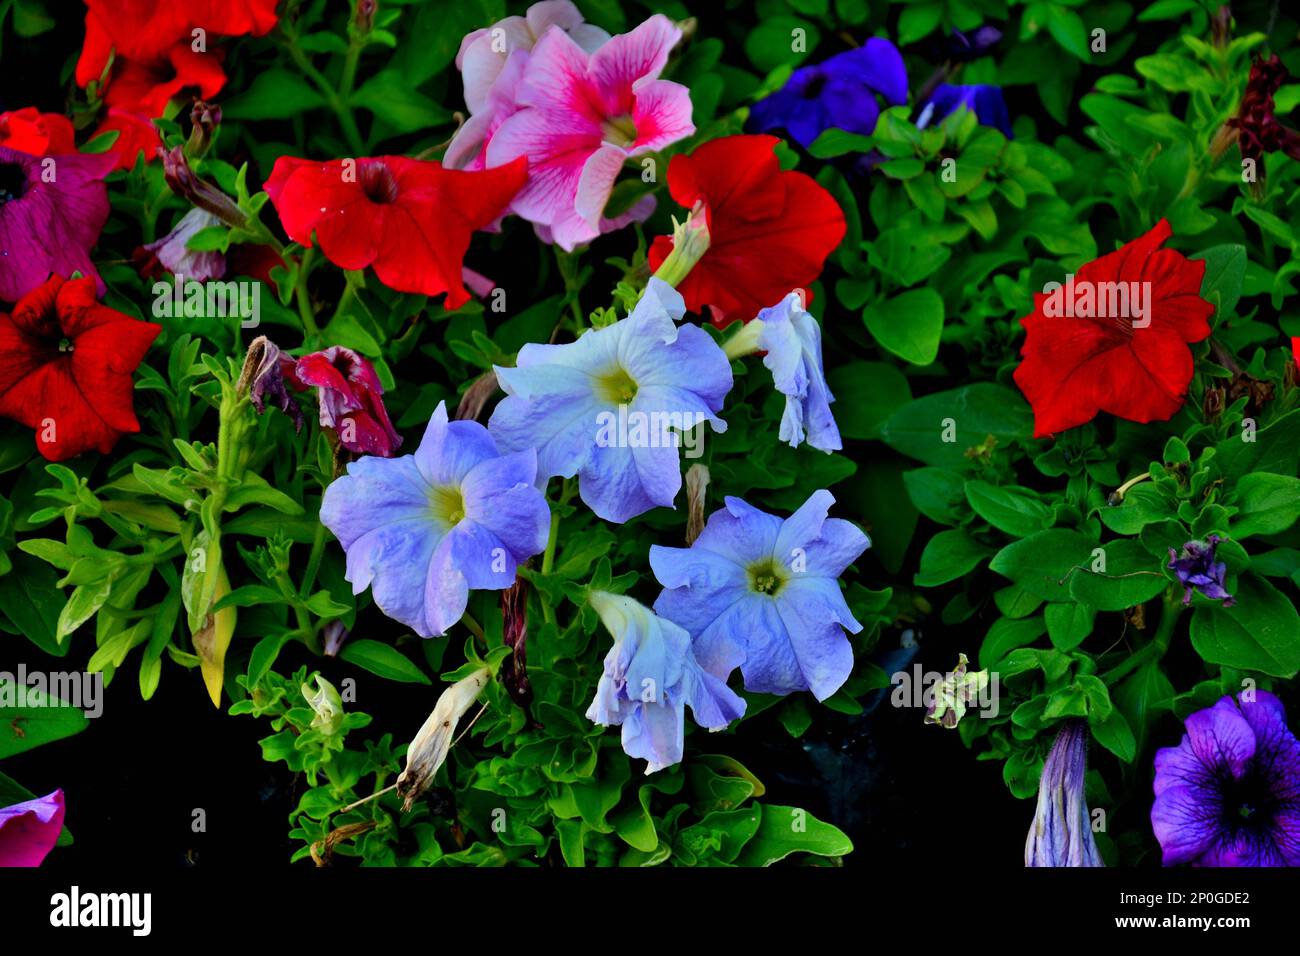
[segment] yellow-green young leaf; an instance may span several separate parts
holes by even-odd
[[[237,618],[237,610],[232,606],[208,615],[204,626],[193,634],[195,648],[200,660],[200,669],[205,686],[214,705],[219,707],[224,674],[224,664],[226,652],[232,639]],[[213,598],[218,600],[230,591],[229,583],[224,567],[218,564],[217,573],[217,583]]]
[[[56,638],[60,643],[99,610],[107,600],[111,591],[112,579],[106,578],[98,582],[80,585],[74,589],[59,616],[56,631]]]

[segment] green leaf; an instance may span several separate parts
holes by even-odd
[[[1069,582],[1067,576],[1073,573],[1071,569],[1081,565],[1087,566],[1092,559],[1092,553],[1097,544],[1078,532],[1058,528],[1041,531],[1021,541],[1014,542],[997,553],[990,563],[990,568],[1010,579],[1025,590],[1047,601],[1060,602],[1070,600]]]
[[[1140,668],[1111,690],[1111,696],[1118,712],[1122,711],[1135,738],[1135,751],[1139,754],[1144,752],[1151,725],[1159,714],[1170,709],[1175,689],[1154,660]]]
[[[81,709],[30,686],[21,687],[12,681],[0,682],[0,700],[6,703],[0,707],[0,760],[73,735],[82,731],[89,725],[89,720]],[[19,693],[24,695],[20,701]]]
[[[940,532],[929,540],[920,558],[920,567],[914,577],[914,584],[921,587],[931,587],[941,585],[965,576],[982,562],[993,551],[973,540],[964,530],[951,529]]]
[[[1131,535],[1139,533],[1146,525],[1171,517],[1173,512],[1166,498],[1153,485],[1139,484],[1129,489],[1118,506],[1103,505],[1097,515],[1106,527],[1120,534]]]
[[[1256,671],[1273,676],[1291,678],[1300,670],[1300,617],[1291,601],[1264,578],[1248,573],[1239,578],[1235,595],[1236,603],[1232,607],[1204,606],[1195,608],[1190,629],[1192,645],[1205,661],[1227,667]]]
[[[852,844],[848,837],[836,827],[819,820],[805,810],[773,804],[763,804],[762,818],[757,832],[736,859],[737,865],[747,867],[768,866],[798,851],[829,857],[840,857],[852,851]]]
[[[1226,244],[1212,247],[1190,257],[1194,260],[1204,260],[1206,264],[1201,291],[1201,297],[1215,306],[1217,318],[1221,319],[1232,314],[1241,293],[1247,260],[1245,247],[1238,244]]]
[[[893,412],[911,400],[911,392],[907,379],[896,366],[881,362],[852,361],[835,367],[826,372],[828,383],[835,398],[834,410],[836,422],[843,437],[853,439],[877,439],[880,427]]]
[[[973,384],[919,398],[900,408],[885,422],[880,431],[882,439],[897,451],[930,465],[962,470],[972,468],[972,462],[966,451],[983,443],[991,435],[1000,446],[1030,439],[1033,427],[1032,412],[1020,394],[1003,386],[987,382]]]
[[[1047,26],[1049,31],[1060,46],[1080,61],[1090,62],[1090,50],[1088,40],[1088,31],[1080,15],[1069,8],[1053,4],[1047,19]]]
[[[1083,567],[1073,573],[1069,583],[1070,595],[1077,601],[1097,610],[1116,611],[1137,605],[1158,595],[1169,585],[1163,568],[1168,562],[1152,556],[1136,539],[1118,539],[1101,545],[1105,558],[1105,570],[1096,572],[1092,570],[1093,560],[1083,562]]]
[[[407,82],[398,70],[388,68],[373,76],[359,89],[352,94],[351,102],[371,112],[400,134],[423,131],[444,124],[450,119],[450,112],[428,97],[420,93]]]
[[[1300,518],[1300,478],[1262,472],[1245,475],[1236,484],[1236,506],[1241,510],[1232,520],[1231,531],[1234,538],[1239,539],[1260,534],[1275,534],[1287,530]]]
[[[944,321],[943,299],[932,289],[925,287],[904,292],[890,299],[868,305],[863,312],[863,319],[868,329],[882,347],[909,362],[919,365],[928,365],[936,358]]]
[[[375,640],[365,639],[354,639],[345,643],[339,653],[340,658],[387,679],[407,683],[431,684],[429,677],[416,665],[393,647]]]
[[[1053,645],[1059,650],[1068,651],[1076,647],[1086,639],[1092,631],[1096,612],[1091,608],[1077,603],[1051,603],[1043,610],[1048,633]]]
[[[12,558],[13,566],[9,574],[0,577],[0,610],[24,636],[44,652],[58,658],[67,654],[71,642],[60,642],[57,630],[64,599],[63,593],[56,585],[58,576],[48,564],[25,554],[15,554]]]
[[[974,480],[967,483],[964,489],[967,499],[975,513],[994,527],[1014,537],[1023,538],[1042,530],[1049,521],[1052,509],[1029,489],[1012,486],[996,486],[983,481]]]
[[[967,512],[968,504],[964,493],[965,478],[957,472],[944,468],[924,467],[906,472],[903,476],[908,495],[919,511],[927,517],[940,524],[956,526]]]
[[[227,119],[253,120],[282,119],[326,105],[323,96],[297,73],[277,67],[254,71],[252,82],[246,91],[222,103],[223,116]]]
[[[1094,739],[1113,753],[1122,761],[1130,763],[1135,760],[1137,753],[1137,743],[1133,733],[1123,713],[1118,708],[1112,708],[1104,717],[1098,717],[1089,712],[1088,721]]]

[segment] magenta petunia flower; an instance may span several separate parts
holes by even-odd
[[[40,285],[53,273],[68,277],[77,272],[94,277],[101,295],[106,289],[89,257],[89,249],[95,244],[109,213],[107,190],[102,180],[114,169],[115,159],[111,154],[68,154],[40,157],[0,146],[0,300],[15,302]]]
[[[286,374],[291,385],[299,388],[308,386],[317,388],[321,426],[336,431],[343,446],[353,453],[392,457],[403,442],[390,420],[382,399],[383,387],[372,364],[357,352],[343,346],[331,346],[323,350],[300,357]]]
[[[540,234],[568,250],[599,235],[609,225],[603,214],[617,177],[627,160],[659,150],[695,132],[689,91],[682,85],[658,78],[682,32],[666,17],[656,13],[629,33],[617,35],[590,54],[563,29],[549,28],[523,61],[518,50],[501,71],[506,76],[516,67],[521,70],[514,96],[519,108],[495,129],[486,144],[486,165],[493,168],[525,155],[529,161],[529,180],[512,201],[511,211],[538,225]],[[506,85],[504,76],[498,76],[493,89]],[[649,214],[644,204],[638,214]]]
[[[47,796],[0,808],[0,867],[38,867],[55,844],[62,830],[65,811],[64,791],[58,789]]]
[[[1212,707],[1192,713],[1185,721],[1186,733],[1177,747],[1162,748],[1156,753],[1152,826],[1161,847],[1164,865],[1183,864],[1229,867],[1300,866],[1300,742],[1287,726],[1284,708],[1278,697],[1258,689],[1252,695],[1224,696]]]

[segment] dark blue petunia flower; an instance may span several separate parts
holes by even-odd
[[[980,125],[996,128],[1010,139],[1012,134],[1008,111],[1000,88],[992,85],[960,85],[940,84],[922,108],[916,124],[920,128],[936,123],[963,106],[974,112]]]
[[[874,130],[880,111],[877,94],[889,105],[906,104],[908,96],[906,72],[901,53],[893,43],[885,39],[871,38],[861,47],[838,54],[821,63],[796,70],[782,88],[754,105],[746,127],[749,132],[768,132],[784,128],[794,140],[806,148],[826,129],[834,128],[869,136]]]

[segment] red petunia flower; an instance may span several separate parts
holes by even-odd
[[[86,36],[76,70],[76,81],[82,88],[101,77],[112,56],[118,62],[154,63],[166,59],[169,51],[181,42],[196,53],[195,46],[210,48],[212,39],[219,36],[264,35],[277,24],[276,0],[114,0],[87,0]]]
[[[669,191],[675,201],[689,209],[702,201],[710,236],[709,248],[678,287],[690,310],[700,312],[709,305],[714,323],[720,328],[737,319],[746,322],[796,289],[808,287],[820,274],[825,260],[846,234],[845,216],[833,197],[809,176],[793,171],[781,171],[774,149],[780,140],[769,135],[737,135],[711,140],[688,155],[673,156],[668,169]],[[673,240],[666,236],[655,237],[649,256],[651,269],[657,269],[672,250]]]
[[[112,107],[105,118],[96,129],[92,137],[111,131],[117,131],[119,135],[107,152],[115,157],[116,162],[115,169],[132,169],[140,154],[144,154],[146,162],[153,161],[162,145],[162,141],[156,128],[147,116],[124,108]]]
[[[291,240],[310,247],[313,233],[325,256],[343,269],[358,270],[372,265],[380,281],[394,290],[432,296],[447,292],[445,308],[456,309],[470,299],[462,280],[462,263],[472,231],[483,228],[500,216],[527,178],[527,160],[523,156],[506,165],[474,172],[446,170],[437,163],[392,156],[321,162],[286,156],[278,159],[264,186]]]
[[[170,100],[186,91],[194,91],[206,99],[216,95],[225,84],[221,50],[215,44],[217,37],[267,33],[277,24],[276,0],[87,0],[86,36],[76,70],[76,82],[83,88],[102,78],[112,63],[102,94],[110,113],[97,132],[116,129],[122,133],[112,151],[118,158],[118,168],[132,168],[141,149],[152,162],[161,143],[149,120],[163,116]]]
[[[336,431],[344,448],[356,453],[392,457],[402,443],[389,418],[382,399],[383,389],[373,365],[363,356],[343,346],[332,346],[322,351],[311,353],[294,361],[282,356],[281,372],[290,384],[300,390],[310,387],[317,388],[320,425]]]
[[[137,320],[98,303],[94,279],[87,277],[66,280],[56,275],[21,299],[10,314],[0,313],[0,414],[35,429],[38,451],[50,461],[61,461],[92,449],[108,453],[123,434],[141,430],[133,408],[133,374],[162,326]]]
[[[1089,422],[1101,411],[1138,423],[1170,419],[1182,405],[1193,373],[1193,361],[1189,345],[1210,335],[1209,319],[1214,307],[1199,295],[1206,264],[1161,247],[1172,231],[1163,218],[1148,234],[1084,266],[1057,291],[1034,294],[1035,311],[1021,319],[1027,337],[1013,378],[1033,407],[1036,437],[1043,437]]]
[[[75,152],[74,127],[68,118],[60,114],[42,113],[34,107],[26,107],[18,110],[0,113],[0,145],[36,156],[57,155]]]
[[[170,101],[185,90],[195,90],[204,100],[213,97],[224,87],[226,77],[221,65],[222,52],[219,48],[204,52],[195,52],[188,41],[172,45],[157,58],[148,60],[126,60],[114,69],[114,75],[104,97],[106,104],[111,108],[123,109],[150,118],[163,116]]]

